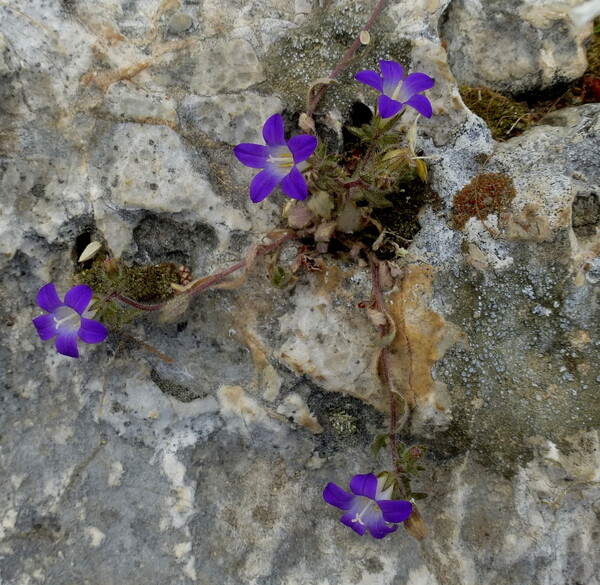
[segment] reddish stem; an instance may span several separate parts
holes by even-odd
[[[359,178],[357,179],[352,181],[346,182],[338,181],[338,184],[342,187],[349,190],[350,189],[354,187],[360,186],[369,188],[369,185],[363,179]]]
[[[255,254],[250,253],[247,258],[212,276],[202,280],[183,294],[193,296],[202,292],[217,284],[230,274],[247,266],[251,256],[260,256],[268,253],[290,240],[300,238],[300,234],[296,232],[288,232],[287,234],[271,243],[259,247]],[[140,303],[116,291],[114,291],[108,295],[107,300],[115,298],[135,308],[146,311],[158,311],[165,307],[168,301],[166,302],[151,305]]]
[[[397,438],[396,434],[398,422],[398,417],[397,402],[394,395],[395,391],[395,385],[390,370],[388,358],[389,352],[388,347],[383,347],[380,353],[379,362],[383,380],[388,395],[390,415],[390,430],[389,432],[391,455],[394,470],[398,473],[402,471],[398,463]],[[372,290],[374,301],[374,309],[384,312],[384,302],[380,284],[379,263],[372,253],[367,251],[371,270]],[[380,339],[384,337],[390,332],[387,323],[379,326],[379,331]]]
[[[360,34],[359,34],[348,49],[332,72],[329,77],[331,79],[335,79],[347,65],[361,43]],[[385,5],[387,0],[380,0],[367,22],[361,31],[369,31],[376,20],[382,11]],[[307,114],[309,118],[313,115],[317,105],[327,91],[328,85],[324,85],[316,94],[315,96],[309,104],[307,110]]]

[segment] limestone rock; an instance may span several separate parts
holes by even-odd
[[[404,256],[386,272],[386,298],[396,334],[389,347],[391,370],[413,413],[401,440],[429,447],[418,488],[430,496],[418,504],[430,535],[420,545],[401,530],[380,542],[359,537],[338,522],[340,513],[322,502],[322,490],[330,480],[346,488],[352,475],[389,467],[386,451],[371,459],[371,440],[386,429],[386,401],[376,374],[378,315],[368,314],[371,286],[367,264],[331,253],[299,275],[294,288],[275,289],[269,281],[269,260],[288,267],[302,251],[298,242],[288,242],[277,258],[262,259],[232,287],[195,296],[186,312],[167,324],[153,313],[111,331],[104,344],[84,347],[79,361],[60,356],[37,336],[30,320],[41,313],[34,301],[40,286],[53,281],[62,295],[71,285],[81,251],[93,240],[128,263],[181,263],[198,278],[234,265],[281,222],[284,197],[276,192],[258,206],[248,200],[248,185],[256,171],[241,166],[231,152],[237,142],[260,142],[262,122],[276,111],[284,114],[287,131],[294,131],[310,82],[327,74],[362,26],[375,3],[262,0],[159,1],[25,0],[0,4],[0,362],[0,583],[8,585],[95,583],[178,585],[296,583],[441,585],[445,583],[504,585],[581,583],[598,585],[599,450],[600,278],[600,108],[597,103],[557,112],[519,137],[497,145],[483,121],[464,107],[455,81],[496,83],[509,91],[526,91],[573,78],[582,67],[581,45],[586,33],[572,29],[565,16],[575,2],[480,3],[463,0],[391,1],[353,69],[375,68],[377,59],[394,58],[437,79],[430,93],[436,115],[419,123],[418,147],[428,157],[430,186],[438,198],[413,218],[420,227]],[[481,174],[510,176],[515,196],[457,228],[451,219],[454,196]],[[371,103],[374,94],[354,83],[349,69],[322,105],[317,122],[335,145],[352,103]],[[449,58],[437,32],[449,42]]]
[[[584,43],[591,33],[591,25],[576,28],[569,16],[569,10],[580,3],[576,0],[563,2],[528,0],[524,2],[505,2],[501,0],[482,2],[478,0],[455,0],[448,7],[440,32],[447,44],[449,64],[459,84],[473,86],[482,85],[498,91],[514,95],[546,89],[560,83],[568,83],[582,76],[587,66]]]

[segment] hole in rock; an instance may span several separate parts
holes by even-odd
[[[572,227],[577,237],[582,238],[589,237],[595,235],[596,229],[600,224],[600,202],[597,194],[593,192],[586,195],[581,194],[576,196],[572,205]]]

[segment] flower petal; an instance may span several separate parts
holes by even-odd
[[[65,296],[64,304],[73,309],[80,315],[86,310],[91,300],[93,293],[92,289],[86,285],[76,285],[67,292]]]
[[[378,109],[379,113],[382,118],[388,118],[392,117],[398,113],[402,109],[403,105],[399,102],[390,98],[385,95],[380,95],[378,102]]]
[[[98,321],[81,317],[81,325],[78,332],[79,338],[88,343],[101,343],[106,337],[108,332],[105,326]]]
[[[352,521],[356,519],[356,514],[349,512],[340,518],[340,522],[351,528],[361,536],[366,532],[367,526],[357,521]]]
[[[381,539],[391,533],[396,531],[398,527],[397,525],[392,526],[388,526],[381,516],[375,523],[368,523],[367,525],[370,533],[373,537],[377,539]]]
[[[39,307],[48,312],[51,312],[63,304],[58,296],[55,285],[53,283],[49,283],[41,288],[38,292],[36,298],[36,302]]]
[[[263,138],[268,146],[276,146],[285,145],[284,132],[284,125],[282,116],[279,114],[275,114],[266,121],[263,127]]]
[[[405,102],[404,106],[410,106],[417,110],[420,114],[427,118],[431,118],[433,113],[431,104],[428,98],[423,95],[418,94],[413,96]]]
[[[287,145],[293,157],[293,159],[296,164],[306,160],[312,155],[316,148],[318,142],[316,137],[309,135],[300,135],[292,137],[288,142]]]
[[[234,154],[241,163],[252,168],[265,168],[267,165],[267,158],[269,154],[269,148],[265,146],[251,143],[243,143],[234,147]]]
[[[289,174],[282,179],[281,184],[282,191],[288,196],[296,200],[305,200],[308,196],[308,190],[306,182],[301,172],[295,167],[293,167]]]
[[[380,92],[384,91],[383,90],[383,81],[381,77],[377,72],[369,70],[365,70],[355,75],[354,79],[360,82],[370,86]]]
[[[39,336],[43,341],[53,338],[58,332],[54,318],[53,314],[48,314],[37,317],[33,319],[33,323],[37,330]]]
[[[353,501],[356,497],[356,496],[347,492],[336,484],[330,482],[325,488],[323,492],[323,498],[325,502],[342,510],[349,510],[352,506]]]
[[[386,500],[378,500],[377,503],[379,505],[385,521],[393,523],[400,523],[405,521],[412,514],[412,504],[408,501]]]
[[[280,181],[282,179],[271,171],[272,169],[265,169],[257,174],[254,178],[250,186],[250,197],[253,203],[258,203],[265,199],[275,188]]]
[[[57,351],[61,354],[69,357],[78,358],[79,354],[77,346],[77,331],[72,331],[66,332],[60,331],[55,343]]]
[[[369,498],[375,500],[377,488],[377,477],[371,473],[369,474],[358,474],[353,477],[350,483],[350,489],[354,494],[364,496]]]
[[[399,96],[400,101],[405,102],[412,96],[423,91],[430,89],[434,86],[435,82],[434,79],[423,73],[412,73],[404,79]]]
[[[394,61],[379,60],[380,67],[383,77],[385,85],[391,84],[395,87],[403,80],[404,76],[404,70],[402,66],[398,63]]]

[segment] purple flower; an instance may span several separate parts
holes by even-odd
[[[49,283],[40,289],[36,298],[37,305],[49,313],[32,319],[34,324],[41,339],[46,340],[56,337],[56,348],[59,353],[70,357],[79,358],[77,343],[77,337],[87,343],[100,343],[107,337],[107,329],[103,324],[90,318],[95,314],[88,309],[93,293],[91,288],[85,285],[77,285],[71,288],[65,295],[64,302],[59,299],[54,283]]]
[[[283,120],[280,114],[275,114],[266,121],[263,127],[263,136],[267,146],[249,143],[240,144],[234,148],[234,153],[240,162],[249,167],[265,169],[256,175],[250,186],[250,198],[255,203],[262,201],[281,183],[281,188],[284,193],[295,200],[303,200],[307,198],[308,194],[307,184],[301,172],[307,165],[305,161],[312,155],[317,145],[317,139],[310,135],[300,135],[292,137],[289,141],[285,142]]]
[[[410,501],[389,500],[393,487],[383,490],[385,478],[378,478],[373,474],[358,474],[353,477],[350,483],[351,494],[334,483],[329,483],[323,491],[323,498],[329,504],[346,511],[340,521],[362,536],[367,529],[373,537],[379,539],[383,538],[388,534],[397,530],[397,523],[403,522],[409,518],[412,512],[412,505]],[[395,524],[390,526],[387,522]]]
[[[378,103],[378,111],[382,118],[389,118],[396,115],[404,106],[410,106],[417,110],[420,114],[428,118],[432,117],[432,107],[428,98],[420,93],[431,88],[435,82],[431,77],[422,73],[412,73],[405,77],[403,68],[398,62],[381,60],[379,61],[382,77],[377,72],[368,70],[360,72],[356,75],[355,79],[372,87],[381,92]]]

